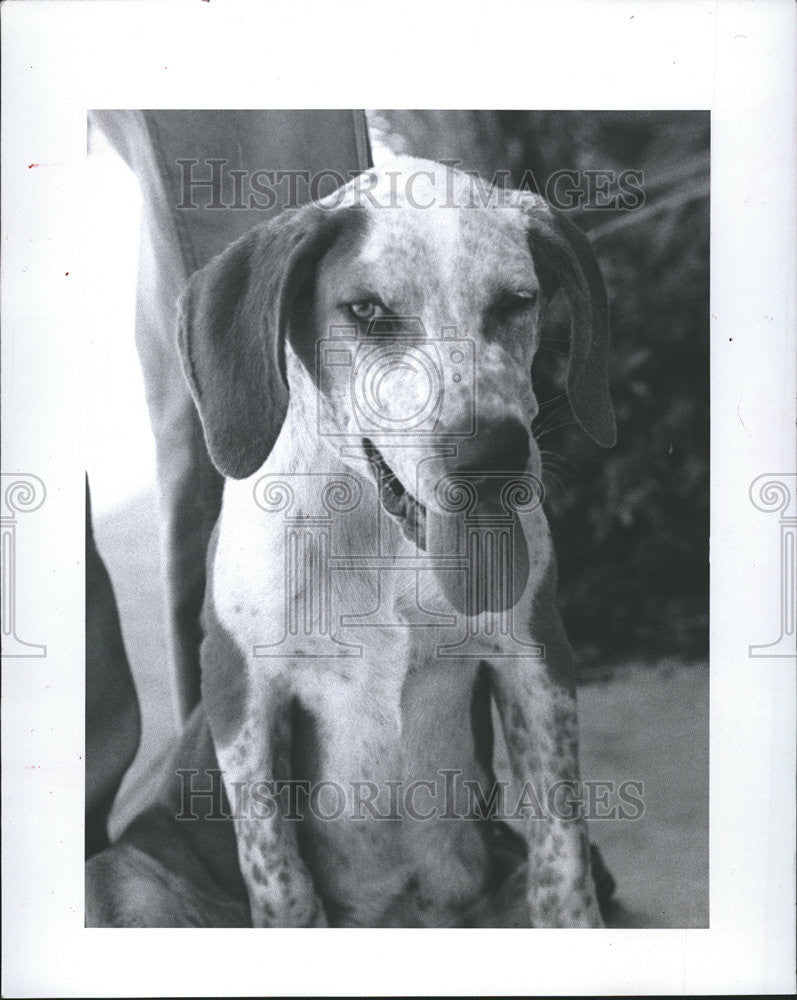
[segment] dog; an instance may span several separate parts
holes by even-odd
[[[361,175],[322,201],[283,214],[248,233],[193,276],[179,303],[179,350],[214,465],[226,477],[221,514],[208,552],[201,693],[234,819],[240,865],[254,926],[464,926],[491,923],[538,927],[602,927],[585,821],[577,810],[556,807],[559,792],[578,790],[577,726],[572,654],[556,606],[556,561],[541,501],[541,456],[530,427],[539,410],[530,377],[548,302],[563,288],[573,316],[566,392],[579,425],[603,447],[615,443],[615,424],[608,388],[608,321],[605,285],[586,235],[534,193],[493,188],[449,165],[402,157]],[[496,804],[493,720],[497,715],[515,786],[536,803],[505,820]]]

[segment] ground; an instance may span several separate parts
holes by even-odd
[[[641,782],[644,813],[637,819],[595,819],[590,822],[590,834],[617,882],[617,907],[610,922],[625,927],[675,928],[708,926],[708,664],[660,662],[611,665],[579,686],[580,739],[582,776],[587,782]],[[166,662],[154,498],[149,492],[99,517],[95,525],[98,546],[108,566],[117,597],[127,651],[142,704],[143,728],[140,752],[124,782],[112,821],[112,832],[119,832],[134,813],[151,766],[175,732]]]

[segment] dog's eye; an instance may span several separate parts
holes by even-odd
[[[536,304],[538,297],[538,292],[536,290],[525,292],[508,292],[501,296],[497,302],[497,306],[500,311],[507,314],[518,312],[532,307]]]
[[[489,309],[489,313],[497,323],[508,323],[514,320],[523,320],[526,314],[536,305],[538,298],[538,290],[532,290],[514,291],[506,290],[496,295]]]
[[[345,306],[356,320],[368,322],[386,313],[385,309],[379,303],[369,300],[363,300],[350,303]]]

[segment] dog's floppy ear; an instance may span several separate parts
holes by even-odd
[[[567,388],[572,409],[579,423],[595,441],[610,448],[616,441],[616,425],[608,387],[608,310],[606,290],[597,260],[585,234],[564,216],[554,211],[543,198],[536,195],[524,195],[520,203],[528,221],[529,244],[544,296],[550,299],[561,286],[567,295],[571,312],[571,338]]]
[[[244,478],[258,469],[269,455],[284,422],[289,396],[285,372],[283,301],[298,261],[306,261],[309,249],[329,227],[330,214],[311,204],[296,212],[286,212],[247,233],[193,275],[178,304],[178,342],[184,370],[202,423],[211,459],[221,473],[232,478]]]

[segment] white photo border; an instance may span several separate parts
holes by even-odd
[[[776,0],[529,3],[522,0],[405,2],[391,9],[360,0],[330,3],[112,2],[40,2],[3,5],[3,336],[2,399],[4,471],[35,473],[46,484],[47,500],[25,526],[26,555],[17,564],[17,588],[32,635],[48,648],[43,659],[4,659],[3,716],[4,996],[601,994],[787,992],[794,986],[793,842],[795,659],[750,658],[749,646],[775,639],[780,623],[780,556],[776,518],[753,507],[748,491],[756,476],[794,472],[795,302],[794,7]],[[322,107],[712,110],[711,232],[711,928],[702,930],[500,931],[299,930],[233,931],[86,930],[83,926],[83,456],[85,322],[92,301],[81,227],[86,171],[86,115],[88,108],[295,108]]]

